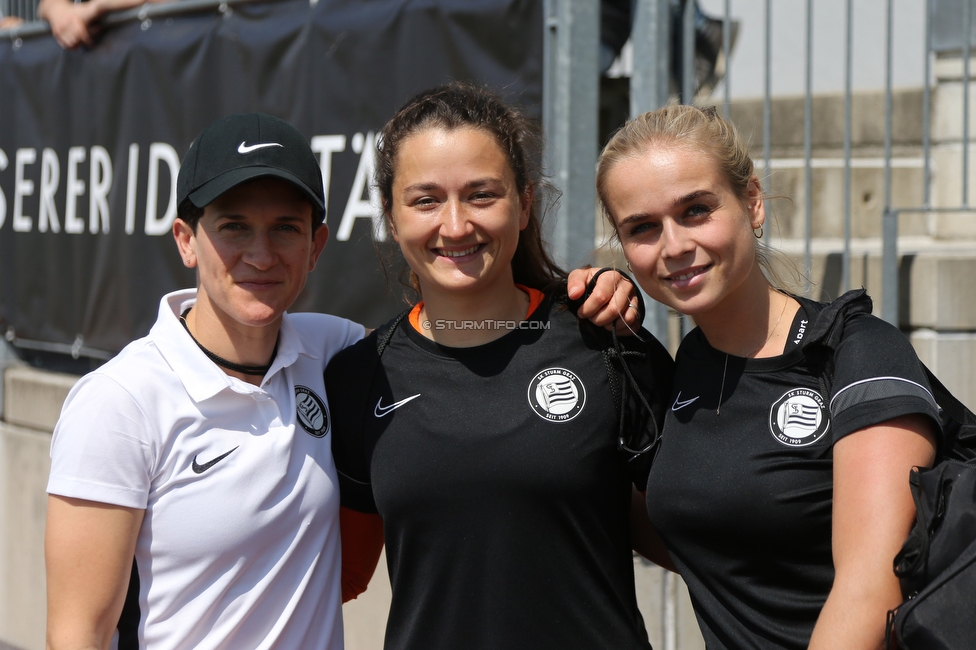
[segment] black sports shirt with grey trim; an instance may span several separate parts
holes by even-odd
[[[817,367],[800,349],[800,340],[824,306],[803,299],[783,355],[771,358],[745,359],[727,355],[711,347],[698,328],[687,335],[676,356],[676,376],[661,449],[651,469],[648,486],[648,513],[687,584],[708,649],[806,648],[834,577],[831,549],[833,443],[852,432],[907,414],[922,413],[937,422],[937,408],[913,348],[901,331],[868,313],[846,320],[842,339],[833,356],[835,372],[829,395],[823,395]],[[717,408],[720,392],[723,396],[720,413]]]
[[[365,512],[378,511],[383,518],[393,595],[385,648],[415,650],[588,648],[649,649],[636,601],[628,513],[631,490],[630,456],[617,449],[617,415],[599,339],[578,324],[575,316],[547,299],[531,314],[526,326],[487,344],[471,348],[447,348],[426,339],[405,320],[396,329],[371,382],[369,378],[376,359],[376,333],[334,357],[325,374],[343,505]],[[646,345],[631,337],[627,346],[645,348],[648,358],[643,374],[654,383],[648,394],[659,424],[666,404],[673,362],[662,345],[645,332]]]

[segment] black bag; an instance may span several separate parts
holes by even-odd
[[[972,445],[976,429],[976,416],[955,398],[931,373],[927,371],[935,400],[939,404],[944,434],[937,464],[932,468],[915,469],[910,476],[910,484],[916,507],[916,522],[905,544],[895,559],[894,569],[908,598],[903,604],[890,612],[886,635],[886,647],[905,650],[976,649],[976,622],[971,618],[976,600],[976,453]]]
[[[889,613],[886,646],[890,648],[937,650],[941,649],[966,650],[976,648],[976,622],[972,617],[976,600],[976,465],[949,458],[932,468],[913,471],[910,482],[917,509],[917,521],[907,541],[895,560],[895,572],[901,578],[904,592],[909,594],[908,600]]]
[[[894,569],[907,600],[888,614],[885,644],[887,648],[906,650],[976,650],[976,621],[972,617],[976,603],[976,415],[951,394],[932,372],[922,365],[938,407],[942,427],[935,467],[913,469],[909,479],[917,514],[913,529],[894,562]],[[821,383],[825,395],[829,395],[833,372],[833,353],[843,334],[844,325],[849,319],[871,313],[871,300],[862,289],[846,293],[823,309],[809,331],[803,350],[821,363]]]

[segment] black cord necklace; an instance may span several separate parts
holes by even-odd
[[[186,316],[193,307],[187,309],[178,317],[181,323],[194,342],[206,356],[216,364],[224,368],[247,375],[264,376],[270,369],[277,355],[277,340],[268,364],[261,366],[238,364],[225,359],[217,355],[206,348],[193,336],[189,329],[185,319]]]

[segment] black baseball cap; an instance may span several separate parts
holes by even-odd
[[[312,205],[324,214],[325,210],[322,177],[318,161],[303,134],[290,124],[276,117],[261,113],[249,113],[229,116],[216,121],[204,129],[192,143],[180,167],[177,184],[178,206],[188,199],[196,207],[203,208],[228,190],[244,182],[258,177],[271,176],[291,182],[307,196]]]

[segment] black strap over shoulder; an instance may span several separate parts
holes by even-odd
[[[821,364],[820,378],[824,396],[829,398],[833,379],[834,354],[844,334],[845,325],[853,318],[871,313],[873,304],[871,299],[863,288],[848,292],[824,307],[811,327],[801,347],[808,357]],[[921,363],[935,401],[939,408],[943,434],[939,446],[939,460],[948,457],[970,462],[976,458],[976,416],[949,391],[928,367]]]
[[[844,326],[849,319],[860,314],[871,314],[873,307],[873,301],[863,288],[849,291],[825,306],[807,331],[802,347],[805,348],[813,344],[822,345],[835,349],[843,335]]]
[[[966,599],[976,585],[976,521],[973,517],[976,493],[976,416],[952,394],[928,368],[921,364],[939,411],[942,435],[939,441],[935,467],[917,469],[911,474],[910,485],[916,508],[916,523],[893,563],[907,601],[888,613],[884,647],[913,648],[952,648],[973,647],[976,637],[973,626],[960,615]],[[863,289],[847,293],[823,308],[810,330],[802,348],[807,355],[821,364],[821,385],[828,398],[833,378],[834,356],[849,320],[871,312],[872,302]]]
[[[399,314],[395,319],[381,326],[376,330],[377,336],[377,360],[383,354],[398,326],[410,313],[411,309],[407,309]],[[375,368],[372,370],[375,372]]]
[[[864,288],[847,292],[837,299],[823,307],[812,324],[808,329],[801,345],[801,349],[817,370],[822,395],[829,400],[834,376],[834,354],[843,336],[846,323],[856,316],[872,314],[873,302]],[[792,296],[800,302],[806,300],[797,296]]]
[[[618,411],[618,449],[635,456],[646,454],[653,456],[661,437],[661,433],[654,416],[654,411],[645,395],[651,388],[636,379],[627,360],[632,358],[641,363],[646,363],[647,353],[625,349],[617,335],[616,330],[611,330],[612,346],[605,348],[603,352],[611,388]],[[632,409],[628,408],[628,403],[636,398],[639,403],[639,415],[631,416],[635,421],[629,421],[627,415]],[[623,380],[618,380],[619,375]]]
[[[631,350],[617,335],[615,329],[609,332],[588,324],[591,333],[600,343],[612,395],[618,415],[617,445],[619,450],[628,455],[631,463],[640,458],[652,457],[660,439],[660,432],[654,411],[646,397],[653,388],[647,377],[640,381],[631,369],[631,362],[641,367],[647,366],[647,354],[640,350]],[[612,267],[604,267],[597,271],[588,284],[584,293],[579,299],[566,301],[571,311],[575,312],[591,294],[600,275],[609,271],[616,271],[625,279],[636,287],[632,279],[626,274]],[[642,295],[637,290],[638,310],[642,320],[645,312],[645,307]],[[643,480],[645,468],[636,473],[638,480]]]

